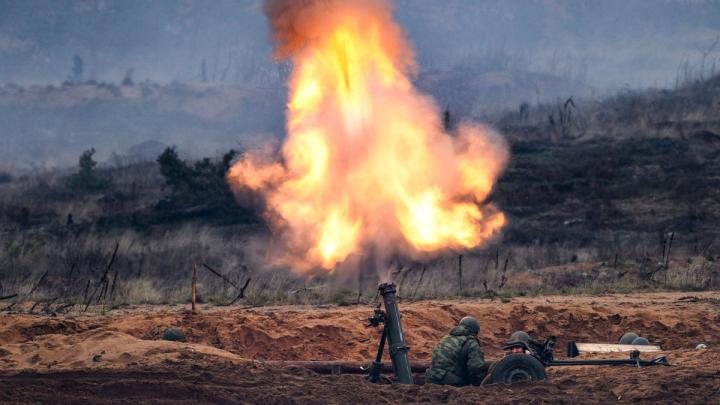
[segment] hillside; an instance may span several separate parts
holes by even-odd
[[[91,147],[98,148],[100,159],[107,161],[113,153],[122,156],[133,154],[133,146],[151,141],[169,145],[177,145],[195,157],[214,154],[218,151],[237,146],[239,141],[272,133],[282,133],[284,119],[282,110],[276,107],[282,103],[281,87],[268,88],[175,83],[162,86],[147,82],[129,85],[117,85],[109,83],[91,83],[76,85],[23,87],[8,85],[0,88],[0,118],[4,123],[2,134],[3,149],[0,153],[6,167],[59,167],[71,165],[80,152]]]
[[[652,91],[621,95],[603,100],[533,106],[521,118],[518,111],[496,116],[496,123],[511,143],[512,157],[490,200],[506,213],[509,221],[501,236],[484,248],[468,252],[446,252],[421,263],[398,261],[393,278],[412,286],[415,298],[455,295],[532,294],[569,290],[694,289],[718,288],[720,281],[720,204],[720,139],[716,106],[720,98],[717,78],[670,91]],[[319,276],[307,281],[279,268],[270,273],[265,259],[268,231],[263,225],[256,196],[243,196],[241,204],[234,202],[222,177],[224,168],[218,158],[187,163],[200,177],[185,180],[168,178],[154,162],[129,161],[98,171],[111,182],[103,191],[72,191],[65,171],[51,171],[22,175],[6,172],[0,185],[2,228],[0,295],[19,294],[17,300],[87,301],[88,286],[98,284],[103,273],[112,275],[113,293],[102,298],[110,302],[173,302],[187,298],[187,283],[176,275],[189,272],[189,262],[205,263],[241,285],[250,279],[246,300],[258,304],[278,302],[360,302],[373,293],[377,275],[369,268],[359,276]],[[211,273],[202,271],[206,300],[227,303],[236,293]],[[81,88],[67,90],[68,97],[46,101],[46,105],[72,100],[72,105],[83,105]],[[161,102],[176,114],[199,116],[204,109]],[[201,101],[226,99],[220,90],[211,88]],[[229,109],[213,110],[215,116],[233,120]],[[164,145],[150,142],[145,148],[161,152]],[[167,100],[171,95],[152,93],[150,100]],[[121,89],[130,97],[135,89]],[[106,267],[115,249],[117,257]]]

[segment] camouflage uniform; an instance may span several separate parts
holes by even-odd
[[[463,325],[459,325],[452,330],[449,335],[442,339],[433,350],[431,367],[426,370],[426,381],[430,383],[462,386],[479,383],[484,373],[484,356],[476,335]]]

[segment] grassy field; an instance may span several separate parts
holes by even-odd
[[[718,289],[720,278],[720,77],[671,90],[624,93],[604,100],[563,100],[550,105],[522,106],[517,111],[486,118],[505,134],[513,148],[510,163],[490,199],[508,215],[509,223],[500,238],[483,248],[467,252],[448,252],[421,263],[397,259],[392,275],[406,297],[484,296],[670,289]],[[200,294],[203,301],[220,304],[236,301],[251,305],[331,302],[352,304],[372,299],[378,276],[372,268],[353,274],[300,278],[285,269],[269,270],[262,250],[269,233],[258,213],[257,204],[238,206],[223,187],[221,158],[182,163],[185,173],[197,173],[188,184],[173,182],[156,162],[122,161],[95,170],[108,183],[100,190],[74,190],[69,179],[75,170],[18,172],[7,170],[0,172],[0,285],[1,308],[25,301],[41,302],[35,309],[101,303],[113,306],[134,303],[174,303],[188,300],[192,263],[200,267]],[[243,296],[235,301],[244,285]]]

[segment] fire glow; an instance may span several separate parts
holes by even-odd
[[[265,8],[277,44],[276,57],[293,62],[287,117],[287,137],[279,156],[260,152],[246,154],[230,169],[229,180],[236,189],[249,188],[265,198],[267,219],[281,248],[274,258],[300,270],[319,267],[331,271],[340,263],[370,247],[392,254],[414,257],[447,249],[465,249],[479,246],[500,230],[506,221],[504,215],[485,201],[507,160],[507,147],[500,137],[484,127],[462,122],[452,134],[444,132],[439,109],[431,98],[417,92],[410,80],[415,70],[412,50],[392,16],[392,10],[386,1],[364,0],[266,1]]]

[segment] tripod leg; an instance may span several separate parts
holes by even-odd
[[[369,381],[373,382],[377,382],[380,380],[382,368],[383,367],[382,358],[387,337],[387,331],[386,327],[383,327],[383,331],[380,340],[376,357],[369,369],[369,373],[366,377]]]

